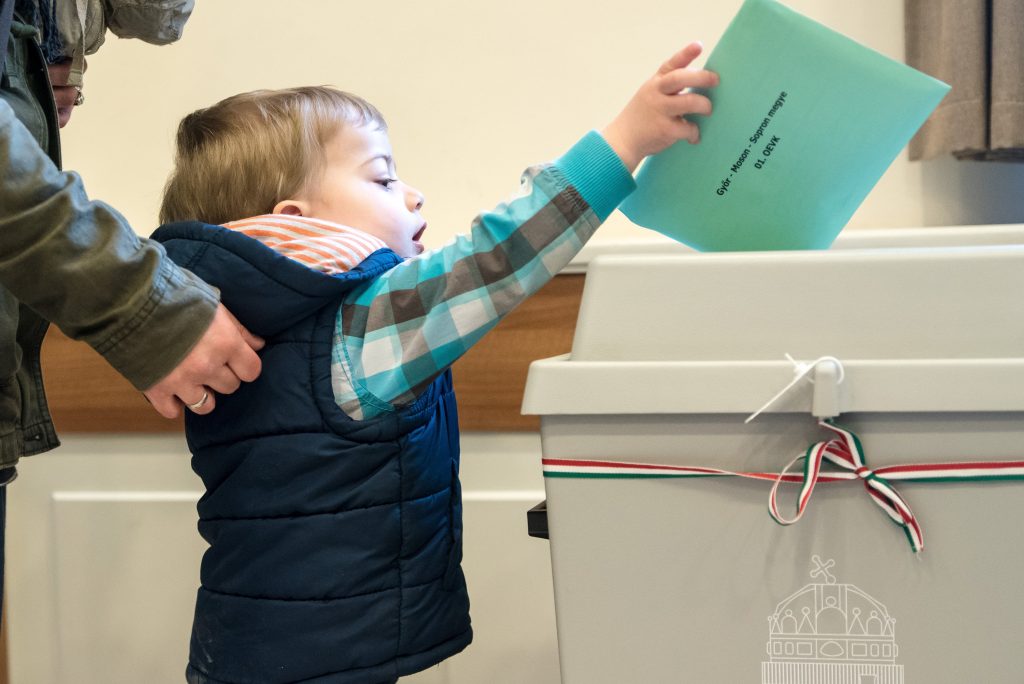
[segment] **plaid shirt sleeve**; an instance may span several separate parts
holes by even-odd
[[[572,259],[605,219],[635,186],[632,176],[600,135],[592,131],[556,162],[526,170],[519,196],[476,218],[469,233],[436,250],[411,258],[354,292],[344,301],[337,316],[332,357],[332,379],[335,399],[345,413],[355,419],[367,419],[412,403],[421,392],[516,306],[550,280]]]

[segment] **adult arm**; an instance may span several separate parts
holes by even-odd
[[[254,353],[246,357],[241,334],[218,309],[218,295],[211,287],[171,262],[159,244],[137,237],[120,214],[106,204],[88,198],[77,174],[58,171],[4,101],[0,101],[0,283],[24,303],[61,328],[69,337],[86,341],[137,388],[146,391],[171,375],[197,348],[201,356],[212,326],[216,337],[234,337],[233,344],[216,343],[216,358],[191,364],[202,367],[159,389],[154,403],[163,415],[174,415],[167,390],[187,402],[195,402],[207,384],[215,389],[224,384],[224,370],[239,353],[243,358],[236,362],[250,376]]]

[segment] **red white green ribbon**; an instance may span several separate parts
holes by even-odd
[[[861,481],[874,502],[898,525],[903,529],[914,552],[923,550],[923,534],[917,520],[906,501],[891,484],[895,481],[918,482],[957,482],[1024,479],[1024,461],[990,461],[895,465],[872,469],[867,467],[859,439],[851,432],[836,425],[830,420],[820,420],[819,425],[836,435],[832,439],[811,445],[806,452],[791,461],[781,473],[732,471],[705,467],[680,466],[584,459],[542,458],[544,477],[636,479],[643,478],[740,477],[774,482],[769,498],[769,512],[776,522],[787,525],[797,522],[806,510],[815,487],[820,482]],[[797,483],[801,485],[794,516],[786,519],[780,512],[777,499],[779,486],[783,483]],[[789,469],[800,460],[804,461],[803,474],[789,474]],[[821,467],[826,460],[842,470],[821,472]]]

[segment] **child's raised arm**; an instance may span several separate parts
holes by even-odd
[[[706,71],[686,69],[703,48],[695,42],[674,55],[641,87],[619,115],[601,133],[591,132],[553,163],[527,170],[519,197],[477,217],[470,232],[439,249],[405,261],[354,293],[341,305],[335,335],[332,376],[336,401],[350,418],[363,419],[390,412],[415,400],[431,383],[517,305],[539,289],[564,267],[616,207],[635,187],[631,173],[645,156],[661,151],[678,140],[699,141],[697,125],[681,118],[685,114],[710,114],[710,101],[701,94],[684,92],[686,88],[715,86],[718,76]]]
[[[601,131],[604,138],[621,159],[631,173],[645,157],[660,152],[680,140],[686,140],[692,144],[699,142],[699,130],[696,124],[683,118],[687,114],[710,115],[711,103],[708,97],[686,89],[697,88],[703,89],[718,86],[719,76],[711,71],[692,69],[688,66],[703,52],[701,43],[695,42],[688,45],[667,60],[651,78],[644,82],[619,115]]]

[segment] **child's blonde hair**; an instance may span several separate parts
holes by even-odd
[[[166,184],[160,212],[160,223],[188,220],[217,224],[272,212],[278,202],[295,196],[320,175],[325,165],[324,147],[344,125],[375,125],[386,131],[385,119],[374,106],[357,96],[324,85],[276,90],[258,90],[229,97],[210,107],[195,111],[182,119],[177,132],[174,168]]]

